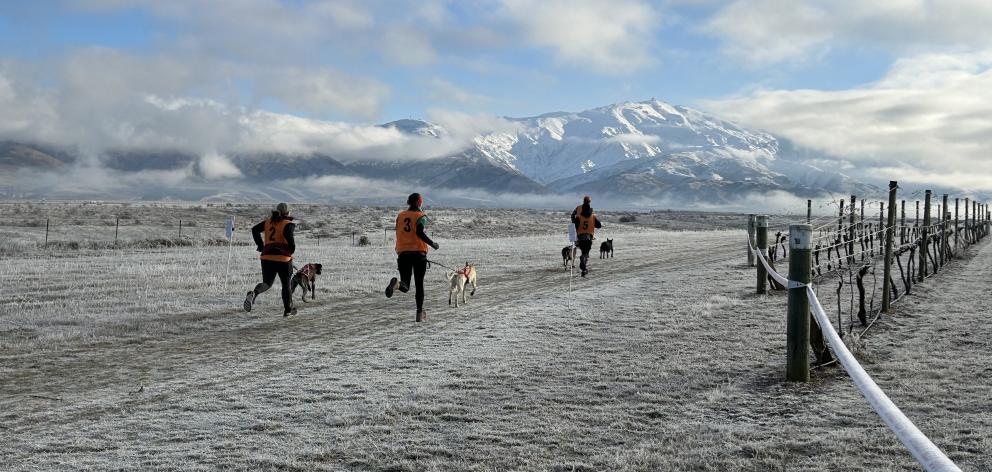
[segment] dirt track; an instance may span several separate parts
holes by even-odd
[[[232,308],[196,314],[158,315],[158,323],[193,327],[158,339],[124,334],[118,339],[42,350],[1,351],[3,368],[0,464],[4,469],[99,468],[242,468],[391,470],[464,469],[483,470],[662,469],[913,470],[915,464],[838,369],[817,373],[815,383],[796,386],[780,382],[784,351],[784,295],[750,296],[753,272],[743,267],[738,233],[645,233],[625,236],[613,261],[594,260],[589,280],[576,279],[570,302],[566,276],[545,256],[555,240],[518,251],[497,249],[481,270],[479,294],[465,307],[449,311],[437,271],[432,273],[428,324],[412,323],[412,296],[389,301],[376,292],[344,298],[323,294],[294,318],[281,318],[273,292],[251,315]],[[967,375],[956,368],[962,361],[979,373],[988,371],[989,334],[979,321],[987,313],[977,291],[988,290],[992,251],[986,244],[899,303],[899,316],[886,320],[868,339],[869,372],[913,420],[966,469],[988,468],[990,422],[985,406],[990,375]],[[486,242],[451,243],[450,254],[469,253]],[[942,316],[933,313],[944,297],[956,301]],[[693,255],[698,263],[686,267],[686,255]]]

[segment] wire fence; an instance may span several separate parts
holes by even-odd
[[[809,337],[789,340],[789,345],[809,345],[821,366],[840,361],[864,396],[919,462],[929,471],[958,471],[957,467],[905,417],[856,361],[843,342],[844,335],[864,336],[891,304],[912,293],[914,287],[942,271],[972,245],[981,241],[989,234],[992,217],[986,205],[966,199],[962,209],[961,200],[956,197],[952,213],[948,194],[937,204],[933,203],[931,191],[926,191],[921,218],[919,201],[915,202],[917,210],[914,219],[907,225],[904,200],[895,208],[897,185],[892,181],[889,202],[877,202],[878,215],[866,216],[866,201],[858,209],[856,196],[837,202],[838,214],[830,221],[806,219],[807,226],[792,226],[793,230],[782,228],[783,221],[761,218],[761,227],[749,222],[748,257],[757,259],[759,273],[758,292],[763,294],[765,281],[774,289],[790,289],[790,318],[794,309],[792,289],[808,292],[802,303],[809,305],[817,329],[801,331]],[[774,262],[789,259],[788,247],[791,241],[809,260],[808,273],[791,274],[787,279],[775,269]],[[831,294],[836,302],[836,318],[832,321],[820,299],[823,293]],[[805,260],[800,259],[789,268],[806,265]],[[800,360],[808,368],[809,358]],[[829,355],[828,344],[836,359]]]

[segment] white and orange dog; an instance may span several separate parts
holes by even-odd
[[[461,295],[463,304],[467,303],[465,295],[466,288],[468,284],[472,284],[472,289],[469,295],[474,296],[477,288],[477,272],[474,266],[466,262],[465,266],[461,270],[447,273],[447,278],[450,284],[449,291],[449,305],[452,305],[452,299],[454,299],[454,306],[458,308],[458,296]]]

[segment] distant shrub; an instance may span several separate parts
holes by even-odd
[[[361,246],[366,246],[371,245],[371,240],[366,235],[362,235],[359,239],[358,241],[358,245]]]
[[[624,215],[619,218],[619,222],[622,223],[628,223],[637,221],[636,215]]]

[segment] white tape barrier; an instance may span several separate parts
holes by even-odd
[[[759,250],[751,246],[750,239],[748,238],[749,249],[752,253],[756,254],[758,258],[768,274],[777,282],[783,286],[792,288],[788,283],[789,281],[783,277],[770,267],[763,253],[764,251]]]
[[[862,394],[868,401],[871,406],[924,468],[929,472],[962,472],[959,468],[907,418],[871,378],[846,347],[830,321],[811,286],[786,279],[769,267],[760,251],[752,247],[749,240],[749,249],[756,254],[768,273],[778,282],[790,288],[806,287],[809,298],[809,303],[816,321],[838,359]]]
[[[917,460],[930,472],[960,472],[959,468],[907,418],[871,378],[846,347],[830,322],[812,287],[806,286],[811,308],[818,323],[837,357],[862,394],[868,401],[872,407]]]

